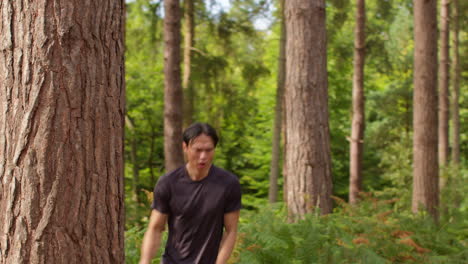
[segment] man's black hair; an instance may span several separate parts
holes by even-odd
[[[218,137],[215,129],[210,125],[206,123],[204,123],[196,122],[189,126],[183,133],[183,140],[186,144],[188,146],[191,141],[202,134],[209,136],[213,141],[215,148],[218,142]]]

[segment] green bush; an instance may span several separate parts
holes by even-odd
[[[331,215],[321,216],[314,214],[308,215],[302,220],[295,223],[288,223],[286,214],[284,209],[267,206],[261,208],[258,212],[245,214],[241,224],[238,244],[231,263],[259,264],[268,263],[288,264],[331,263],[467,263],[468,259],[467,242],[468,232],[466,222],[468,215],[465,211],[459,210],[457,214],[453,214],[449,217],[443,216],[439,224],[435,224],[431,218],[423,214],[415,215],[407,211],[395,210],[397,199],[381,200],[367,193],[367,198],[358,206],[349,206],[344,201],[337,199],[340,206]]]
[[[411,196],[409,188],[389,188],[373,193],[362,193],[362,200],[359,205],[351,206],[339,198],[335,198],[336,208],[332,214],[322,216],[317,212],[306,216],[303,220],[293,223],[288,222],[286,208],[280,203],[273,205],[267,205],[265,200],[252,200],[258,209],[242,211],[240,220],[238,242],[229,263],[234,264],[300,264],[323,263],[443,263],[451,264],[468,263],[468,199],[467,170],[449,167],[444,169],[449,176],[445,186],[441,191],[440,223],[434,223],[431,217],[423,213],[415,215],[409,211],[410,207],[408,200]],[[126,263],[138,263],[142,238],[148,221],[147,217],[140,220],[141,225],[135,225],[126,231]],[[159,263],[159,257],[152,263]]]
[[[144,234],[146,230],[146,227],[136,226],[134,228],[128,229],[125,233],[125,264],[138,264],[140,257],[141,250],[141,246]],[[157,255],[152,262],[154,264],[159,264],[161,260],[161,256],[167,237],[167,233],[166,231],[163,237],[161,245],[162,245]]]

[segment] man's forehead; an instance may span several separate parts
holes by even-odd
[[[196,137],[191,140],[190,139],[189,145],[194,146],[205,146],[210,145],[213,147],[214,147],[214,143],[213,139],[209,136],[204,134],[200,134],[200,135]]]

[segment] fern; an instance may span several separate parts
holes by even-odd
[[[303,220],[293,223],[287,223],[285,209],[268,206],[260,206],[258,211],[244,215],[241,226],[242,240],[236,249],[239,253],[238,261],[232,263],[247,264],[277,264],[346,263],[467,263],[466,238],[466,224],[467,214],[460,211],[458,217],[444,218],[449,220],[437,225],[433,223],[432,219],[423,215],[414,215],[407,211],[394,209],[398,199],[383,200],[368,194],[359,206],[351,207],[345,204],[336,209],[334,213],[326,216],[309,215]]]

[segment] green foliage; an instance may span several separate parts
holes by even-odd
[[[135,264],[139,262],[141,246],[143,237],[146,230],[140,227],[134,227],[129,229],[125,232],[125,263],[135,263]],[[159,263],[154,261],[153,261],[153,263]]]
[[[430,218],[422,215],[413,215],[407,211],[400,211],[396,209],[397,199],[383,200],[367,193],[367,197],[359,206],[353,207],[338,199],[339,206],[334,213],[324,216],[310,215],[295,223],[288,223],[286,214],[283,208],[265,206],[258,212],[248,214],[244,217],[241,225],[239,239],[233,263],[247,263],[251,264],[260,263],[302,263],[306,264],[313,263],[465,263],[468,259],[467,242],[467,212],[459,209],[456,214],[446,215],[439,225],[434,224]]]
[[[325,216],[320,216],[319,212],[314,213],[295,223],[288,222],[286,210],[281,204],[269,205],[264,204],[254,211],[242,211],[237,244],[229,263],[241,263],[252,264],[259,263],[286,264],[295,263],[299,264],[322,263],[442,263],[459,264],[468,262],[468,199],[465,194],[468,187],[459,183],[468,181],[468,170],[458,170],[457,177],[448,183],[442,198],[450,208],[442,211],[442,216],[439,224],[435,224],[430,216],[423,214],[414,215],[397,204],[404,198],[396,199],[393,194],[382,192],[373,194],[363,193],[363,201],[357,206],[351,206],[339,198],[335,199],[337,206],[333,213]],[[135,227],[126,231],[126,263],[137,263],[145,227]],[[159,258],[152,263],[159,263]]]
[[[149,215],[148,202],[146,191],[152,191],[157,178],[163,172],[163,87],[162,32],[162,20],[159,14],[162,2],[138,0],[127,3],[126,44],[126,120],[125,143],[125,186],[126,228],[143,225],[143,219]],[[137,194],[133,193],[133,185],[136,181]],[[137,176],[138,180],[133,177]]]
[[[467,59],[468,51],[466,25],[468,20],[461,18],[460,48],[462,75],[460,93],[461,146],[462,162],[459,167],[443,168],[441,175],[448,180],[441,199],[441,224],[437,227],[424,218],[410,214],[412,174],[412,63],[413,51],[412,0],[371,1],[367,3],[367,53],[365,69],[366,125],[364,144],[364,190],[376,194],[357,208],[338,207],[335,213],[327,217],[309,216],[304,220],[294,224],[287,223],[284,208],[264,208],[267,198],[279,48],[279,24],[276,18],[269,30],[260,31],[255,28],[255,20],[269,14],[273,1],[233,0],[229,10],[215,10],[211,5],[216,1],[195,1],[195,41],[191,79],[195,92],[194,96],[195,120],[213,124],[219,131],[221,139],[214,163],[237,174],[242,184],[244,211],[241,226],[243,235],[236,251],[239,263],[392,263],[412,262],[429,263],[454,263],[466,257],[466,232],[468,204],[466,197],[467,168],[468,138],[468,118]],[[126,52],[126,115],[133,125],[127,125],[125,133],[126,254],[128,263],[136,263],[144,227],[147,223],[152,190],[159,176],[164,173],[163,134],[163,80],[162,1],[135,0],[127,3]],[[329,106],[334,195],[343,198],[348,196],[349,168],[349,142],[345,139],[350,136],[354,35],[354,5],[351,1],[333,0],[327,3],[328,62]],[[412,232],[411,239],[418,245],[432,251],[420,254],[412,247],[398,242],[403,239],[391,235],[397,230]],[[368,244],[356,244],[352,241],[360,236],[369,240]],[[465,14],[468,4],[460,0],[460,14]],[[392,210],[391,214],[382,222],[378,215]],[[134,182],[139,189],[135,201],[132,187]],[[390,204],[383,203],[396,197],[400,199]],[[372,199],[379,201],[376,209]]]
[[[135,227],[128,229],[125,233],[125,263],[130,264],[138,264],[139,262],[141,250],[141,246],[144,234],[146,232],[146,228],[140,227]],[[152,261],[153,264],[158,264],[160,263],[164,247],[162,246],[155,258]],[[167,238],[167,233],[164,234],[161,245],[165,245]]]

